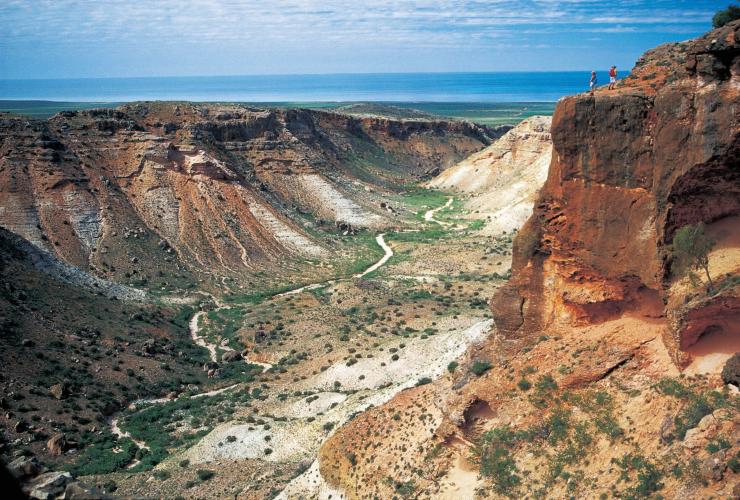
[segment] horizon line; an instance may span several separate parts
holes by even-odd
[[[499,74],[522,73],[572,73],[589,72],[593,69],[576,69],[574,70],[502,70],[480,71],[420,71],[398,72],[337,72],[315,73],[273,73],[196,75],[120,76],[89,76],[67,77],[21,78],[0,78],[0,81],[8,82],[19,81],[77,80],[103,80],[126,79],[147,79],[170,78],[230,78],[253,77],[285,77],[308,76],[350,76],[373,75],[434,75],[457,74]],[[603,70],[608,72],[608,66]]]

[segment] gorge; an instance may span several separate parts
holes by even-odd
[[[45,121],[0,114],[0,398],[3,460],[35,498],[75,497],[404,498],[735,498],[739,493],[738,382],[740,335],[740,168],[740,21],[734,21],[695,40],[660,46],[646,53],[617,87],[561,98],[552,117],[530,116],[515,126],[490,127],[459,121],[297,109],[260,109],[234,104],[141,102],[110,109],[62,112]],[[713,286],[698,282],[678,267],[672,242],[679,228],[701,223],[714,244],[706,259]]]

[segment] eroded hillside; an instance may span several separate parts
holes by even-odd
[[[552,123],[553,152],[547,179],[534,204],[534,213],[515,239],[511,280],[495,293],[492,305],[495,327],[487,339],[476,344],[436,382],[405,391],[389,402],[360,415],[332,436],[321,449],[319,467],[326,494],[348,498],[611,498],[736,498],[739,466],[737,356],[728,362],[738,347],[738,213],[740,46],[740,22],[735,22],[693,41],[662,46],[647,53],[616,89],[568,97],[559,102]],[[703,222],[716,243],[708,258],[714,286],[696,285],[672,268],[670,245],[678,227]]]
[[[235,288],[255,282],[253,274],[269,269],[280,274],[288,263],[357,258],[333,236],[349,231],[395,227],[403,223],[401,214],[393,212],[392,197],[407,183],[444,169],[487,144],[500,132],[461,122],[422,121],[367,118],[304,110],[266,111],[229,106],[156,103],[127,104],[119,109],[60,113],[46,122],[5,116],[0,123],[0,224],[75,266],[116,281],[173,292],[201,279],[213,287],[236,278]],[[321,268],[312,270],[312,275],[331,272]]]

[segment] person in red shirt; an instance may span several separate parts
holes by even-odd
[[[616,83],[617,72],[616,67],[616,66],[612,65],[609,71],[609,84],[608,88],[609,90],[613,89]]]

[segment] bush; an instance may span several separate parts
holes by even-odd
[[[215,473],[213,471],[204,469],[198,469],[196,472],[197,476],[200,481],[206,481],[214,477]]]
[[[693,270],[704,270],[711,291],[715,288],[709,272],[709,261],[708,256],[715,243],[706,233],[704,224],[700,223],[696,225],[687,225],[677,230],[673,237],[672,249],[676,274],[681,274],[687,271],[689,272],[689,277],[693,283],[698,281],[697,277],[693,274]]]
[[[419,386],[425,385],[428,384],[432,382],[432,379],[428,377],[423,377],[417,381],[415,385],[418,387]]]
[[[715,28],[719,28],[725,25],[734,20],[740,19],[740,6],[734,5],[729,5],[727,9],[718,11],[713,17],[712,22],[712,26]]]
[[[516,474],[518,470],[514,461],[511,457],[508,450],[502,446],[498,445],[485,449],[480,458],[480,471],[481,475],[491,478],[494,484],[494,489],[498,492],[504,494],[508,494],[521,483],[521,478]]]
[[[654,464],[638,454],[628,454],[623,455],[621,459],[612,459],[612,462],[621,468],[620,480],[626,482],[630,480],[631,472],[636,472],[637,484],[627,489],[622,496],[624,498],[652,498],[654,493],[662,489],[664,485],[660,482],[664,475]]]
[[[527,379],[523,378],[517,383],[517,387],[521,390],[524,391],[528,391],[531,387],[532,385]]]
[[[560,441],[566,439],[568,434],[569,418],[570,417],[568,412],[564,410],[556,410],[550,418],[548,422],[548,426],[550,431],[549,440],[552,445],[556,445]]]
[[[480,376],[486,372],[491,369],[492,366],[490,362],[482,360],[476,360],[471,367],[471,372],[475,374],[476,376]]]
[[[693,395],[688,405],[675,417],[674,421],[676,430],[676,434],[679,439],[684,439],[687,431],[695,427],[703,417],[711,413],[714,409],[708,400],[702,395]]]
[[[447,369],[450,373],[452,373],[456,370],[459,365],[457,361],[453,361],[448,364]]]
[[[112,493],[116,491],[117,489],[117,484],[114,480],[109,480],[104,483],[103,482],[102,489],[103,489],[105,493]]]
[[[161,480],[165,480],[169,478],[170,476],[170,472],[166,470],[158,470],[153,472],[153,474],[156,479]]]

